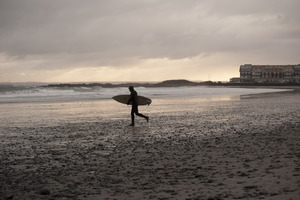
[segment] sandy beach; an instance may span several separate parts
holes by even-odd
[[[195,98],[168,98],[154,99],[150,107],[140,107],[140,111],[150,116],[149,124],[141,118],[136,118],[136,127],[127,127],[130,123],[130,108],[111,100],[85,102],[20,104],[0,104],[0,199],[134,199],[184,199],[188,200],[253,199],[270,199],[274,200],[291,199],[300,199],[300,93],[285,93],[269,94],[206,100]]]

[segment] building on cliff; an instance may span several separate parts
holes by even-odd
[[[250,83],[300,83],[300,64],[296,65],[258,65],[246,64],[240,66],[240,77],[238,78],[233,78],[230,80],[231,82]]]

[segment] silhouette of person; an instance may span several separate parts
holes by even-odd
[[[147,121],[147,122],[149,121],[149,117],[142,114],[138,112],[138,108],[137,97],[138,96],[136,91],[135,91],[133,86],[129,86],[129,91],[131,92],[130,97],[130,98],[127,103],[129,106],[130,102],[132,103],[131,116],[131,122],[130,126],[134,126],[135,124],[134,120],[135,118],[134,114],[141,117],[145,118]]]

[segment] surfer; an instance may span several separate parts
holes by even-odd
[[[130,97],[130,98],[127,103],[129,105],[131,101],[132,105],[131,114],[131,118],[132,124],[131,122],[130,126],[134,126],[135,125],[134,121],[135,117],[134,114],[141,117],[145,118],[147,121],[147,122],[149,121],[149,117],[142,114],[138,112],[138,108],[137,97],[138,96],[136,91],[135,91],[133,86],[129,86],[129,91],[131,92]]]

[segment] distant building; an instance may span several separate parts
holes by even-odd
[[[236,78],[232,78],[231,82],[252,83],[300,83],[300,64],[296,65],[258,65],[246,64],[240,66],[240,77],[239,82]]]
[[[240,78],[238,77],[234,77],[230,79],[230,82],[235,83],[240,83]]]

